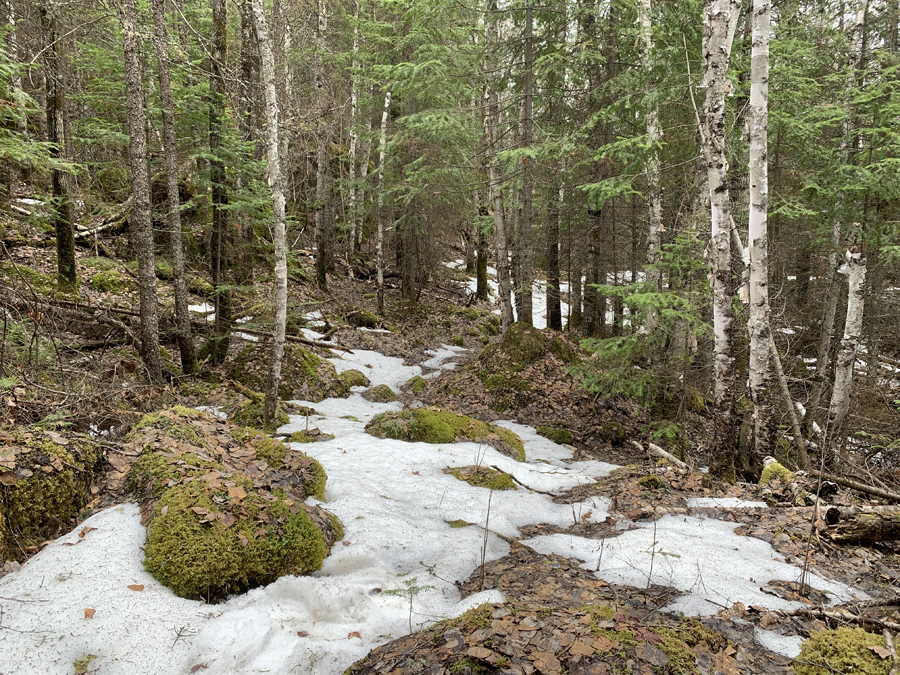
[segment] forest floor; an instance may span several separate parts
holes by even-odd
[[[449,267],[438,270],[417,304],[404,302],[389,288],[384,318],[375,316],[374,286],[363,269],[340,266],[325,295],[308,283],[311,260],[302,259],[292,272],[289,334],[319,342],[326,338],[347,351],[307,347],[342,370],[359,369],[371,383],[348,397],[296,402],[281,435],[314,426],[322,441],[303,446],[329,473],[324,507],[342,520],[347,534],[313,577],[289,577],[216,606],[176,597],[143,569],[141,547],[146,535],[137,506],[129,502],[124,480],[132,459],[122,452],[121,438],[140,415],[177,404],[225,409],[241,396],[230,384],[228,363],[159,387],[144,384],[137,355],[120,325],[133,325],[137,301],[134,270],[117,258],[79,249],[80,284],[77,297],[55,291],[55,257],[39,238],[19,238],[6,251],[4,367],[13,380],[0,393],[5,425],[62,443],[91,439],[103,446],[104,465],[91,486],[92,501],[73,518],[49,528],[46,540],[18,551],[0,572],[0,674],[78,672],[117,673],[331,673],[436,674],[518,673],[788,673],[805,636],[838,622],[861,623],[875,631],[900,624],[900,561],[891,542],[845,547],[832,542],[821,509],[794,506],[788,486],[776,486],[767,508],[756,484],[720,485],[698,469],[681,470],[628,444],[642,438],[650,413],[627,401],[595,401],[549,351],[522,370],[532,392],[497,410],[497,399],[476,377],[498,339],[493,305],[471,303],[466,276]],[[376,413],[423,405],[437,405],[501,424],[521,435],[527,459],[520,463],[478,443],[428,444],[373,438],[363,429]],[[234,309],[241,321],[230,348],[231,359],[258,339],[272,313],[265,275]],[[519,489],[495,491],[469,485],[444,472],[447,467],[494,466],[514,477]],[[200,339],[209,334],[209,298],[194,293],[195,329]],[[164,333],[171,330],[171,292],[164,267],[159,274]],[[878,504],[843,487],[824,498],[829,505]],[[536,427],[560,425],[572,431],[570,442],[560,445],[536,433]],[[398,400],[380,403],[367,399],[371,386],[389,385]],[[696,451],[685,456],[698,468],[706,459]],[[423,376],[427,386],[415,394],[410,382]],[[177,374],[177,356],[167,354],[167,367]],[[802,488],[815,493],[815,481],[800,478]],[[704,413],[697,413],[693,429],[704,429]],[[690,448],[702,448],[706,439],[695,437]]]

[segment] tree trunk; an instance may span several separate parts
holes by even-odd
[[[135,0],[123,0],[120,11],[123,40],[128,123],[130,140],[129,147],[129,157],[132,191],[130,224],[133,244],[137,258],[140,306],[141,356],[151,382],[158,383],[163,381],[159,345],[157,295],[151,214],[150,186],[148,171],[140,55],[140,39],[138,31],[138,16]]]
[[[331,269],[333,262],[333,224],[330,207],[331,177],[329,144],[330,136],[324,113],[328,106],[326,99],[326,76],[323,56],[325,49],[325,39],[328,28],[327,6],[324,0],[318,0],[317,7],[316,52],[314,60],[314,75],[317,98],[317,105],[321,111],[318,124],[317,135],[315,228],[316,250],[316,280],[320,289],[327,292],[327,272]]]
[[[649,152],[645,172],[647,183],[647,204],[649,224],[647,246],[647,263],[646,280],[651,292],[660,291],[660,272],[658,268],[661,252],[662,214],[662,195],[659,170],[660,170],[659,149],[661,134],[659,127],[658,101],[654,98],[649,103],[646,119],[646,129]],[[651,0],[638,0],[637,7],[640,37],[642,46],[641,53],[642,68],[648,78],[652,76],[654,65],[654,46],[651,15],[652,11]],[[656,308],[650,307],[647,314],[646,327],[648,331],[654,330],[658,324],[658,314]]]
[[[814,379],[807,410],[806,424],[811,425],[818,416],[818,409],[823,396],[830,362],[837,309],[841,294],[841,279],[839,270],[842,264],[843,222],[843,211],[846,194],[841,191],[835,209],[835,215],[832,221],[831,246],[828,271],[826,277],[826,288]],[[850,163],[851,137],[853,125],[851,110],[851,97],[856,81],[856,69],[861,67],[864,56],[863,39],[868,0],[861,0],[849,38],[849,43],[853,46],[847,64],[848,71],[844,83],[844,95],[845,119],[843,124],[840,156],[843,163]]]
[[[848,250],[847,263],[839,269],[839,273],[848,276],[848,293],[847,310],[844,331],[835,367],[834,385],[825,428],[826,433],[825,450],[836,462],[844,446],[846,421],[851,398],[854,367],[862,330],[865,296],[866,259],[861,253],[851,254]]]
[[[46,48],[44,52],[46,99],[46,113],[47,139],[50,144],[50,156],[55,159],[62,159],[66,157],[64,135],[65,95],[62,79],[64,75],[62,70],[61,41],[58,37],[54,2],[40,6],[40,14]],[[52,225],[56,234],[58,288],[70,291],[75,289],[77,282],[74,248],[74,232],[69,195],[68,176],[57,168],[52,168],[51,175],[53,202]]]
[[[269,425],[276,419],[279,397],[278,393],[284,348],[287,306],[286,220],[283,178],[280,163],[279,124],[279,111],[276,89],[274,60],[269,40],[262,0],[252,0],[252,4],[264,91],[266,118],[267,179],[270,186],[273,212],[273,230],[275,286],[274,292],[275,314],[272,348],[265,400],[265,420]]]
[[[562,331],[562,322],[560,298],[559,240],[560,223],[564,206],[564,187],[560,176],[559,187],[556,195],[551,194],[548,204],[548,219],[546,235],[547,277],[546,308],[547,328],[558,331]]]
[[[348,203],[348,212],[350,224],[348,255],[352,255],[356,250],[357,237],[356,233],[357,213],[356,159],[358,138],[357,129],[359,86],[357,73],[359,48],[359,24],[360,4],[359,0],[354,1],[353,56],[351,64],[350,85],[351,107],[349,133],[349,151],[348,155],[349,171],[348,182],[349,186]]]
[[[767,221],[768,194],[767,135],[768,118],[769,38],[771,23],[771,6],[769,0],[753,0],[753,15],[750,100],[748,120],[749,130],[749,166],[750,200],[748,244],[749,248],[749,298],[750,302],[748,326],[750,336],[749,359],[749,388],[754,407],[753,415],[755,450],[758,457],[770,456],[774,428],[769,387],[769,361],[771,336],[769,318],[768,279],[768,244]]]
[[[158,65],[159,89],[163,121],[163,142],[167,180],[168,217],[173,275],[177,336],[183,374],[189,374],[194,371],[196,362],[188,309],[180,212],[176,134],[170,75],[170,69],[164,0],[151,0],[155,27],[154,42]]]
[[[736,380],[733,335],[732,291],[731,286],[731,209],[727,178],[728,165],[725,149],[725,87],[737,14],[740,8],[739,0],[709,0],[706,6],[704,61],[707,67],[703,85],[707,88],[703,124],[703,153],[706,160],[711,220],[711,238],[710,255],[713,297],[715,410],[714,437],[710,461],[710,473],[719,479],[735,481],[736,426],[735,421],[735,384]]]
[[[377,304],[377,313],[382,316],[384,312],[384,290],[383,286],[384,274],[384,257],[383,250],[384,228],[384,217],[383,213],[384,201],[384,177],[386,157],[387,126],[391,97],[391,92],[389,88],[385,95],[380,128],[379,146],[377,218],[376,260],[377,276],[376,284]]]
[[[22,85],[22,78],[18,71],[14,70],[10,76],[10,84],[13,94],[15,122],[16,130],[22,138],[26,138],[28,134],[27,121],[27,112],[24,106],[16,102],[21,101]],[[10,59],[14,61],[19,61],[17,21],[15,9],[12,0],[7,0],[6,20],[10,28],[6,36]]]
[[[260,100],[264,96],[259,86],[260,78],[260,61],[253,13],[250,0],[240,0],[238,6],[241,17],[241,45],[240,49],[241,77],[240,85],[241,97],[240,127],[242,140],[252,147],[251,157],[257,161],[263,158],[264,146],[261,137]],[[248,225],[236,228],[234,264],[237,285],[249,284],[252,280],[255,255],[254,246],[254,228],[249,223],[251,219],[250,214],[245,211],[240,215]],[[235,174],[235,188],[240,191],[244,172],[238,171]]]
[[[827,530],[828,537],[837,544],[871,544],[886,541],[897,541],[900,537],[900,507],[892,507],[891,511],[883,513],[856,513],[848,516]],[[838,509],[829,509],[828,516]]]
[[[232,320],[231,292],[227,287],[230,282],[232,238],[229,225],[227,207],[229,199],[225,166],[218,154],[222,148],[225,125],[225,97],[226,93],[224,68],[227,56],[227,10],[225,0],[209,0],[212,12],[209,96],[209,142],[210,154],[216,157],[210,163],[210,172],[212,212],[211,269],[212,282],[215,289],[215,334],[210,340],[209,353],[214,364],[222,363],[227,356]]]
[[[517,320],[533,325],[533,294],[534,260],[532,239],[533,219],[533,200],[534,184],[531,158],[523,157],[522,178],[522,206],[516,245],[518,250],[519,268],[517,283],[517,294],[521,300],[517,303],[518,311]],[[522,125],[522,147],[530,150],[533,140],[533,89],[534,71],[533,34],[533,7],[530,1],[525,8],[524,67]]]

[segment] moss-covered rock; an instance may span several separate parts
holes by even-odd
[[[342,535],[342,529],[327,512],[305,503],[308,496],[324,499],[326,475],[319,462],[255,430],[240,427],[190,409],[176,408],[145,416],[128,435],[125,442],[142,451],[128,475],[128,486],[145,500],[150,516],[144,566],[162,583],[181,596],[216,601],[228,595],[271,582],[285,574],[306,574],[319,568],[330,546]]]
[[[546,426],[541,426],[536,428],[536,433],[541,436],[558,444],[565,444],[572,445],[574,438],[571,432],[563,428]]]
[[[831,675],[835,673],[853,673],[857,675],[888,675],[892,663],[890,658],[882,658],[872,651],[870,647],[886,648],[884,638],[880,635],[869,633],[861,628],[842,627],[835,630],[813,632],[808,640],[803,643],[800,653],[793,665],[796,675]]]
[[[476,487],[482,487],[494,490],[516,490],[517,488],[512,476],[508,473],[484,466],[473,466],[453,467],[445,469],[444,472],[449,474]]]
[[[380,320],[378,316],[366,310],[357,310],[349,313],[346,318],[348,324],[358,328],[376,328],[380,325]]]
[[[346,397],[349,393],[349,387],[341,380],[332,364],[294,343],[289,343],[285,346],[279,395],[280,399],[300,399],[317,402],[327,397]],[[254,391],[263,391],[268,377],[270,346],[264,343],[251,343],[240,351],[228,364],[228,376]]]
[[[261,393],[258,397],[247,398],[241,403],[227,408],[228,415],[232,422],[240,426],[258,428],[269,433],[273,433],[280,427],[288,424],[290,420],[288,415],[278,407],[275,417],[270,423],[265,421],[264,397]]]
[[[196,295],[206,298],[212,297],[214,290],[214,286],[207,280],[201,277],[193,275],[186,275],[186,283],[188,291]]]
[[[286,442],[295,443],[310,443],[326,441],[335,439],[335,435],[322,432],[317,428],[313,429],[296,431],[286,438]]]
[[[356,386],[369,387],[370,383],[369,379],[360,371],[356,369],[352,369],[341,372],[339,376],[341,380],[348,388]]]
[[[364,398],[371,401],[384,403],[394,401],[397,399],[396,395],[389,386],[382,384],[374,387],[363,394]]]
[[[59,434],[36,427],[21,427],[12,432],[0,432],[0,561],[8,559],[23,560],[23,551],[72,528],[78,514],[92,498],[91,485],[102,466],[103,456],[101,449],[88,440],[72,436],[64,437]]]
[[[767,457],[764,461],[765,465],[760,477],[759,486],[765,486],[777,479],[786,484],[793,482],[796,478],[794,473],[789,470],[772,457]]]
[[[480,442],[490,445],[502,453],[519,461],[525,461],[524,445],[518,435],[508,429],[479,421],[473,418],[434,408],[416,408],[418,409],[383,413],[372,418],[366,427],[366,432],[376,437],[437,444],[464,441]]]
[[[427,381],[423,378],[419,376],[414,376],[409,382],[409,390],[416,396],[427,388]]]

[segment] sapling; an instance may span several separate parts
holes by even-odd
[[[388,595],[408,598],[409,602],[409,609],[408,622],[410,634],[413,632],[412,618],[413,610],[413,601],[416,596],[422,592],[436,589],[431,585],[418,585],[416,577],[402,581],[405,588],[387,590],[382,593]]]

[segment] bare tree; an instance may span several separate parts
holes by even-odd
[[[158,64],[159,88],[163,122],[163,146],[167,178],[167,197],[170,246],[173,274],[177,336],[183,373],[189,374],[194,371],[196,363],[194,344],[192,339],[187,297],[180,211],[179,178],[174,111],[171,88],[170,69],[164,0],[151,0],[155,28],[154,43]]]
[[[711,220],[710,262],[713,297],[715,427],[710,472],[721,479],[735,480],[735,368],[731,279],[731,248],[730,244],[731,208],[727,178],[728,165],[725,148],[725,102],[727,74],[737,17],[740,7],[740,0],[709,0],[705,8],[704,49],[706,97],[702,123],[703,134],[702,143],[707,172]]]
[[[58,36],[56,10],[54,2],[40,5],[40,15],[46,48],[44,52],[46,99],[47,140],[50,144],[50,156],[56,159],[64,158],[66,146],[64,139],[65,115],[65,92],[62,80],[64,76],[62,68],[61,41]],[[74,232],[70,202],[68,177],[57,165],[51,171],[53,202],[53,217],[52,222],[56,235],[58,284],[60,288],[73,290],[77,282],[74,248]]]
[[[384,213],[384,177],[386,157],[387,129],[387,123],[391,100],[391,91],[389,88],[385,95],[380,128],[377,197],[377,215],[376,263],[377,273],[376,287],[377,299],[377,314],[384,314],[384,290],[383,286],[384,276]]]
[[[753,0],[751,75],[750,105],[748,118],[749,132],[749,162],[750,196],[749,227],[749,298],[750,302],[748,327],[750,335],[749,364],[749,388],[754,407],[753,419],[756,454],[761,457],[770,455],[773,427],[771,417],[771,398],[768,391],[769,381],[770,333],[768,287],[768,243],[767,224],[768,192],[767,137],[768,115],[769,37],[771,26],[771,3],[767,0]]]
[[[119,10],[123,39],[127,106],[129,134],[129,159],[131,174],[131,213],[130,222],[132,243],[137,256],[140,309],[141,356],[151,382],[162,382],[162,374],[159,344],[157,295],[151,214],[151,205],[145,129],[146,123],[141,75],[140,38],[138,31],[138,16],[135,0],[122,0]]]
[[[533,281],[534,271],[532,235],[534,215],[533,203],[534,183],[532,161],[529,157],[523,157],[522,178],[522,204],[517,235],[515,241],[519,263],[516,294],[519,300],[517,303],[518,313],[517,319],[531,325],[533,321]],[[525,8],[523,100],[522,113],[522,134],[521,141],[523,148],[530,148],[533,141],[533,125],[534,54],[533,45],[534,38],[533,23],[533,3],[529,1]]]
[[[287,304],[286,220],[283,180],[280,162],[279,127],[279,111],[276,88],[274,62],[262,0],[251,0],[259,51],[266,110],[267,179],[271,192],[273,212],[273,229],[275,288],[274,296],[275,306],[275,318],[272,348],[265,400],[265,421],[271,424],[276,417],[279,398],[278,393],[285,340]]]
[[[327,273],[332,266],[333,226],[330,205],[331,176],[329,143],[330,137],[328,125],[323,113],[319,119],[317,134],[315,210],[316,268],[316,280],[320,289],[327,291]],[[313,70],[315,86],[319,106],[324,110],[327,106],[326,74],[323,56],[328,28],[327,3],[323,0],[317,0],[316,52]]]

